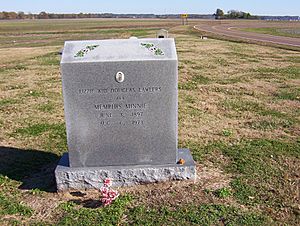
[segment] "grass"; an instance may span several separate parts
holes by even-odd
[[[204,204],[197,206],[192,205],[190,206],[183,206],[173,210],[166,207],[161,207],[158,209],[150,209],[142,206],[130,210],[129,215],[129,224],[138,225],[165,225],[166,223],[169,225],[217,225],[221,224],[228,225],[263,225],[267,223],[268,219],[258,214],[254,213],[247,213],[235,208],[223,205],[211,204]]]
[[[284,120],[289,123],[292,124],[298,120],[287,114],[279,111],[277,110],[271,109],[266,107],[262,104],[254,101],[246,100],[234,99],[236,100],[227,99],[224,101],[220,101],[220,106],[228,110],[232,110],[238,113],[250,112],[263,116],[269,116],[277,118]]]
[[[51,113],[55,108],[54,104],[52,103],[45,103],[47,104],[42,104],[38,106],[38,110],[39,110],[46,113]]]
[[[242,80],[246,80],[242,77],[234,77],[236,78],[222,79],[218,81],[216,81],[220,84],[229,84],[240,83],[244,81]]]
[[[17,184],[18,183],[14,182],[7,177],[5,177],[0,174],[0,185],[1,189],[0,194],[0,223],[3,223],[2,220],[5,216],[10,216],[8,215],[15,216],[29,217],[33,215],[33,210],[29,207],[23,204],[20,199],[20,192],[15,188],[13,187],[17,185]],[[1,165],[0,169],[2,173],[3,171],[3,167]]]
[[[261,130],[272,130],[282,128],[288,128],[292,126],[293,124],[293,122],[289,120],[285,119],[271,118],[267,118],[269,119],[264,119],[252,121],[247,123],[247,125],[251,128]]]
[[[258,140],[243,141],[235,144],[216,143],[212,143],[207,146],[202,146],[202,148],[190,146],[194,156],[200,155],[204,158],[215,153],[214,150],[218,150],[224,155],[229,158],[229,164],[226,165],[226,170],[236,176],[230,184],[232,190],[232,194],[238,202],[244,205],[256,207],[262,205],[272,209],[274,216],[280,212],[283,206],[286,212],[290,215],[289,222],[293,224],[298,221],[298,217],[292,214],[297,208],[297,191],[291,189],[287,184],[297,182],[297,176],[290,172],[287,176],[286,171],[290,165],[286,165],[287,159],[295,159],[299,164],[300,156],[300,142],[291,143],[273,140],[256,139]],[[220,198],[224,198],[231,195],[231,191],[227,188],[218,189],[213,193]],[[284,195],[287,193],[291,194],[288,196]],[[202,152],[206,149],[206,153]]]
[[[108,208],[89,209],[84,207],[78,209],[76,204],[73,202],[63,203],[60,207],[63,211],[63,216],[57,225],[165,225],[166,223],[169,225],[213,225],[221,223],[228,225],[262,225],[271,220],[253,212],[242,211],[235,208],[222,205],[208,204],[204,204],[197,206],[194,205],[182,206],[175,209],[171,209],[167,206],[163,206],[156,209],[143,206],[133,207],[129,207],[130,197],[126,196],[120,198]],[[80,218],[80,223],[76,220]],[[125,214],[126,218],[123,217]]]
[[[125,196],[119,198],[110,206],[106,208],[96,208],[94,209],[84,208],[77,209],[76,206],[77,206],[74,202],[70,202],[61,204],[60,208],[63,212],[63,216],[57,225],[114,225],[118,225],[121,223],[123,215],[126,211],[126,207],[129,203],[131,199],[129,196]]]
[[[228,170],[239,175],[236,179],[232,181],[231,185],[234,191],[234,195],[241,203],[249,205],[258,204],[263,204],[272,207],[278,211],[280,207],[284,205],[285,199],[289,199],[289,197],[285,197],[284,192],[286,188],[282,185],[288,183],[284,178],[283,163],[282,157],[289,158],[291,157],[300,158],[300,143],[288,143],[272,140],[253,140],[229,147],[226,147],[221,151],[232,160],[232,164],[228,165]],[[291,202],[296,202],[291,196]],[[290,209],[289,211],[294,211]]]
[[[35,58],[40,65],[52,66],[56,66],[60,64],[60,56],[58,52],[50,52],[52,53],[48,53],[42,56],[37,57]]]
[[[280,90],[280,92],[276,94],[276,97],[280,98],[278,99],[289,100],[296,101],[300,101],[300,88],[296,89],[291,88],[289,89]]]
[[[23,136],[37,136],[48,131],[52,130],[56,131],[60,131],[62,127],[61,125],[54,124],[42,123],[38,123],[36,124],[30,125],[26,127],[20,128],[15,131],[16,134],[19,134]]]
[[[98,31],[102,29],[109,30],[111,29],[114,30],[122,28],[127,29],[134,28],[132,29],[137,30],[136,27],[142,28],[144,26],[154,26],[161,27],[166,25],[166,23],[175,24],[178,22],[175,20],[144,20],[122,19],[112,21],[100,19],[88,20],[79,20],[48,20],[26,21],[22,21],[20,24],[20,21],[3,21],[1,24],[1,33],[7,33],[12,34],[16,33],[29,34],[46,34],[53,33],[57,34],[66,33],[73,33],[77,31],[84,30],[83,32]]]
[[[239,29],[245,31],[258,33],[267,34],[278,36],[283,36],[287,37],[300,38],[300,29],[291,29],[285,28],[287,29],[277,28],[268,27],[264,28],[245,28]]]
[[[232,131],[228,130],[229,129],[224,129],[222,132],[223,135],[227,137],[231,136],[232,135]]]
[[[0,193],[0,216],[9,215],[21,215],[29,217],[31,216],[33,211],[28,207],[21,204],[13,197],[9,197],[5,194]]]
[[[197,101],[196,100],[193,96],[189,95],[188,94],[185,98],[185,101],[188,103],[193,104]]]
[[[187,106],[186,111],[187,114],[192,117],[199,117],[202,113],[203,112],[199,109],[195,107],[191,106]]]
[[[233,99],[235,100],[227,99],[226,100],[221,102],[221,106],[222,106],[227,109],[236,110],[234,111],[241,112],[248,111],[255,112],[260,110],[260,111],[262,110],[262,106],[259,103],[251,101],[245,100],[239,100]]]
[[[202,75],[196,74],[198,75],[194,75],[191,80],[183,83],[179,83],[178,88],[184,90],[193,90],[197,89],[198,85],[201,84],[208,84],[210,80],[210,79]]]
[[[131,36],[143,37],[149,34],[155,34],[155,32],[161,28],[167,28],[175,25],[179,22],[176,20],[127,20],[121,19],[113,21],[109,21],[101,19],[85,20],[78,20],[60,20],[28,21],[22,21],[21,26],[19,22],[16,23],[12,21],[1,21],[0,37],[1,47],[5,48],[10,47],[25,47],[52,46],[63,45],[64,41],[69,40],[80,40],[103,39],[112,38],[117,36],[121,36],[124,38],[128,38]],[[8,34],[10,38],[6,38]]]
[[[278,75],[283,78],[286,79],[299,79],[300,77],[300,68],[295,66],[288,66],[290,67],[280,68],[276,68],[278,67],[272,68],[263,67],[255,69],[254,72],[258,73],[259,74],[258,77],[261,78],[266,78],[264,77],[270,78],[270,76]]]
[[[28,91],[25,95],[25,96],[29,96],[37,98],[40,97],[44,97],[45,95],[44,91],[36,90],[32,90]]]
[[[194,160],[201,163],[202,162],[206,159],[208,155],[213,154],[216,150],[220,150],[221,146],[222,148],[224,144],[221,142],[210,142],[210,143],[206,145],[202,145],[196,142],[189,140],[183,142],[179,141],[179,147],[186,147],[190,149],[192,153]]]
[[[213,192],[214,194],[215,195],[220,198],[226,198],[230,196],[231,196],[231,192],[229,188],[223,187],[225,188],[218,189]]]
[[[178,86],[179,89],[184,90],[194,90],[198,88],[196,87],[198,87],[196,82],[194,81],[190,81],[183,83],[179,83]]]
[[[0,89],[2,94],[0,104],[0,149],[0,203],[1,217],[0,224],[8,225],[168,225],[300,225],[297,190],[300,169],[299,108],[299,85],[298,52],[257,45],[209,39],[204,41],[198,38],[196,32],[191,32],[188,26],[178,26],[178,21],[172,20],[61,20],[57,21],[38,20],[34,21],[1,21],[0,32],[0,59],[2,63]],[[67,149],[58,51],[62,48],[64,40],[123,38],[134,36],[154,37],[156,30],[162,27],[170,28],[169,33],[176,41],[177,52],[179,57],[179,124],[178,131],[179,147],[190,149],[197,164],[199,180],[195,183],[179,182],[170,182],[119,189],[121,196],[109,207],[102,208],[99,193],[94,191],[82,191],[80,197],[71,192],[58,195],[54,193],[55,183],[53,172],[60,157]]]
[[[293,115],[291,115],[285,112],[281,112],[277,110],[268,108],[260,103],[255,102],[247,100],[242,100],[237,99],[233,100],[229,100],[221,101],[221,106],[229,111],[227,113],[229,117],[245,117],[250,113],[255,114],[261,118],[255,118],[255,120],[249,121],[245,123],[246,126],[252,129],[263,131],[274,130],[282,129],[286,131],[287,128],[292,128],[299,123],[299,119]],[[229,135],[231,134],[224,134],[223,130],[223,136]]]
[[[27,138],[37,137],[43,135],[47,135],[45,136],[44,137],[43,148],[47,150],[52,150],[53,152],[56,150],[60,153],[66,152],[64,151],[67,150],[67,145],[65,124],[63,123],[57,124],[41,123],[37,123],[35,124],[29,124],[28,126],[19,128],[14,131],[14,132],[9,135],[12,137],[29,137]]]
[[[0,73],[12,71],[12,70],[16,71],[27,70],[27,67],[25,65],[21,64],[17,64],[15,65],[5,66],[0,68]]]
[[[0,100],[0,108],[7,105],[12,105],[18,102],[17,100],[9,98],[5,99]]]
[[[230,65],[226,59],[221,58],[217,58],[215,61],[215,63],[225,67],[230,66]]]

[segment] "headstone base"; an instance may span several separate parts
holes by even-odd
[[[190,151],[187,149],[178,149],[178,155],[179,159],[182,159],[186,162],[182,165],[178,164],[154,165],[143,165],[121,166],[96,167],[74,168],[69,167],[69,162],[68,153],[65,153],[62,157],[55,171],[56,182],[58,191],[93,189],[100,189],[103,185],[103,180],[110,177],[113,181],[113,187],[119,187],[128,186],[174,180],[196,180],[196,167]]]

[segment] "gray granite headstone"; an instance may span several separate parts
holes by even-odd
[[[159,38],[168,38],[168,31],[164,29],[162,29],[158,31],[156,37]]]
[[[125,40],[81,41],[66,42],[61,63],[66,122],[70,163],[71,167],[109,166],[113,165],[160,164],[177,162],[177,57],[173,38],[161,40],[157,39],[127,39]]]
[[[164,166],[174,169],[178,173],[185,167],[175,168],[178,160],[177,136],[178,82],[177,57],[174,39],[167,39],[133,39],[113,40],[69,41],[65,43],[61,65],[68,148],[68,166],[58,166],[56,173],[57,183],[63,184],[66,177],[70,178],[70,174],[82,175],[85,169],[95,169],[100,172],[105,168],[113,167],[115,170],[112,176],[122,174],[117,170],[124,166],[125,172],[138,170],[140,175],[144,166],[151,170],[156,167],[164,172],[172,172],[164,170]],[[194,177],[195,166],[188,150],[179,155],[189,157],[188,172]],[[171,178],[165,175],[161,178]]]

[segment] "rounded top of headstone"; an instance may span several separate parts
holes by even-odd
[[[132,61],[155,60],[177,60],[177,56],[175,44],[174,39],[170,38],[160,39],[155,38],[149,39],[143,39],[132,38],[128,39],[122,39],[100,40],[76,41],[69,41],[65,42],[64,50],[62,56],[61,63],[99,62],[103,62]]]

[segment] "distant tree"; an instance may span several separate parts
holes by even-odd
[[[221,19],[224,15],[224,14],[223,10],[218,8],[216,11],[215,16],[216,19]]]
[[[34,19],[35,18],[33,14],[30,12],[27,13],[27,18],[30,19]]]
[[[20,19],[26,19],[26,16],[24,12],[20,11],[19,13],[18,11],[18,15],[17,18]]]
[[[237,18],[238,16],[238,12],[240,11],[234,10],[229,10],[227,13],[228,18],[233,19]]]
[[[49,19],[49,17],[47,13],[43,11],[44,12],[40,12],[38,16],[39,19]]]
[[[252,14],[241,11],[235,10],[230,10],[229,12],[228,10],[227,18],[234,19],[251,19],[256,18],[254,17],[250,15]]]
[[[249,13],[247,13],[243,12],[243,18],[246,19],[250,19],[251,18],[251,14]]]
[[[3,12],[4,16],[4,19],[17,19],[17,13],[13,12]]]
[[[82,12],[78,14],[78,18],[84,18],[85,16]]]
[[[56,19],[56,15],[58,14],[52,14],[54,13],[50,14],[49,12],[48,17],[50,19]]]

